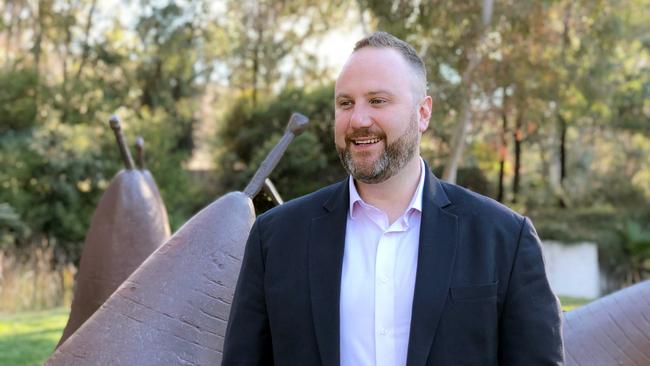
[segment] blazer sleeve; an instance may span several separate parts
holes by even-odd
[[[273,364],[272,344],[264,292],[264,264],[261,245],[259,221],[256,221],[253,226],[249,235],[233,300],[224,342],[224,348],[222,366],[236,365],[254,365]]]
[[[561,328],[561,313],[559,303],[552,291],[547,280],[540,241],[529,219],[524,218],[522,224],[502,313],[500,326],[499,355],[499,365],[562,365],[564,361],[564,355]]]

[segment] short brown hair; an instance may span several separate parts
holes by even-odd
[[[425,65],[423,61],[417,53],[413,46],[406,42],[386,32],[379,31],[371,34],[358,41],[355,45],[353,52],[355,52],[365,47],[384,48],[391,48],[400,53],[415,72],[417,77],[421,83],[420,87],[423,94],[426,94],[427,86],[427,78]]]

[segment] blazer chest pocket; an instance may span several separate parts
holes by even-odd
[[[485,299],[497,298],[498,280],[497,282],[485,284],[477,285],[454,287],[450,288],[451,298],[455,301],[477,301]]]
[[[484,284],[451,287],[449,293],[449,300],[446,305],[439,328],[440,342],[439,347],[447,352],[447,362],[440,362],[440,364],[458,365],[496,365],[498,330],[498,282]]]

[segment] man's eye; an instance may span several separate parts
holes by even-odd
[[[352,105],[352,102],[350,101],[344,100],[346,101],[340,101],[339,100],[338,105],[343,108],[348,107]]]
[[[376,98],[374,98],[370,100],[370,104],[382,104],[386,102],[384,99]]]

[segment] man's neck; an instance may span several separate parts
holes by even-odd
[[[421,172],[419,155],[416,155],[400,172],[383,182],[374,184],[368,184],[355,180],[355,185],[359,194],[363,201],[378,208],[387,214],[391,224],[404,213],[410,203],[419,182]]]

